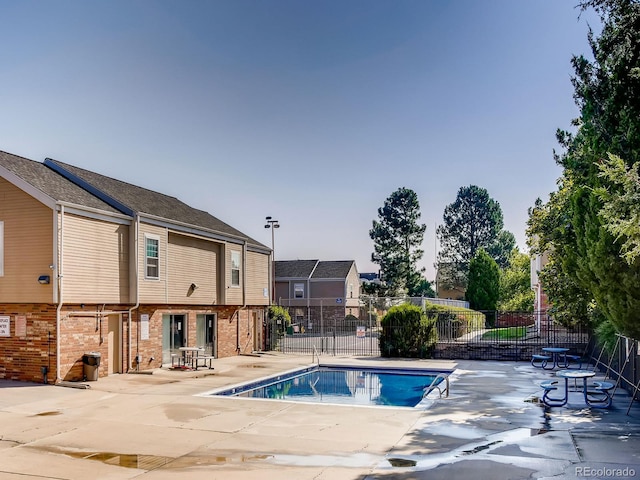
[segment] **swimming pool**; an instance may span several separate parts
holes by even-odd
[[[445,381],[448,389],[448,376],[452,371],[438,370],[425,370],[386,368],[369,368],[342,366],[314,366],[211,393],[209,395],[284,400],[301,402],[377,406],[415,407],[420,405],[427,393],[434,389],[444,392],[441,383]]]

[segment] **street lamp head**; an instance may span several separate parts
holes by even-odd
[[[274,223],[273,226],[274,228],[278,228],[280,227],[279,223]]]
[[[268,221],[272,219],[272,217],[270,216],[266,216],[266,220]]]
[[[268,228],[267,229],[271,227],[269,226],[271,225],[268,224],[264,225],[264,228]]]

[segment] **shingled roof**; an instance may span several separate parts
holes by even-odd
[[[205,211],[193,208],[176,198],[87,170],[49,158],[45,160],[45,164],[71,179],[76,179],[98,189],[112,200],[138,214],[146,214],[202,228],[225,235],[229,235],[245,240],[249,244],[267,249],[263,244],[251,238]]]
[[[354,264],[354,260],[350,260],[346,261],[323,261],[319,262],[313,274],[313,279],[341,279],[347,277],[351,268]]]
[[[176,198],[134,185],[62,162],[48,158],[42,163],[0,151],[0,165],[53,200],[71,203],[80,206],[95,208],[111,213],[120,213],[131,216],[135,214],[147,215],[165,220],[169,223],[174,222],[224,237],[237,239],[262,250],[269,251],[268,247],[246,235],[205,211],[193,208]]]
[[[309,278],[313,272],[319,260],[292,260],[290,261],[276,261],[274,268],[276,278]]]
[[[49,168],[42,163],[31,160],[5,152],[0,151],[0,165],[16,176],[56,202],[61,202],[98,209],[111,213],[120,213],[116,209]]]
[[[275,261],[275,277],[282,279],[290,278],[291,279],[342,279],[347,277],[351,268],[355,263],[353,260],[339,261],[299,260],[292,260],[288,261]]]

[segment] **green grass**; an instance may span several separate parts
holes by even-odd
[[[523,326],[516,327],[498,328],[490,330],[484,333],[482,337],[483,340],[507,340],[520,339],[526,337],[527,328]]]

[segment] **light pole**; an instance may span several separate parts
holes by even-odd
[[[274,220],[271,216],[267,216],[266,221],[265,228],[271,229],[271,234],[272,240],[271,244],[272,248],[271,277],[272,275],[272,296],[271,300],[274,305],[275,303],[275,258],[274,235],[274,230],[280,227],[278,220]]]

